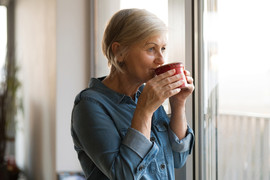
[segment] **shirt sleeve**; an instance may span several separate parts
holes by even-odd
[[[183,166],[185,163],[188,155],[191,154],[194,144],[194,134],[192,129],[188,126],[187,133],[186,137],[180,140],[174,132],[168,126],[168,131],[169,137],[171,144],[173,152],[174,158],[174,162],[175,168],[179,168]]]
[[[159,150],[157,145],[149,140],[139,132],[134,129],[129,128],[124,138],[122,140],[117,129],[112,119],[106,112],[102,105],[92,100],[88,99],[86,100],[82,100],[73,108],[72,123],[72,127],[80,143],[81,147],[102,173],[110,179],[140,179],[147,167],[156,156]]]

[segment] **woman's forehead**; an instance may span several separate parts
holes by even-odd
[[[166,34],[162,34],[160,35],[152,36],[147,39],[143,42],[144,45],[151,44],[162,45],[167,44],[167,42],[168,38],[167,38]]]

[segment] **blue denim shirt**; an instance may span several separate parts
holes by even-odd
[[[194,135],[192,129],[188,128],[186,137],[180,140],[169,127],[169,119],[162,106],[155,111],[152,118],[151,137],[149,141],[142,133],[130,127],[134,111],[136,107],[137,100],[143,88],[141,86],[136,94],[135,101],[130,97],[116,92],[106,87],[101,81],[105,77],[97,79],[91,79],[90,86],[77,95],[72,113],[71,128],[71,132],[73,139],[75,149],[77,152],[80,163],[87,179],[96,180],[106,180],[110,179],[125,180],[139,179],[144,180],[170,180],[175,179],[174,174],[174,168],[180,168],[185,164],[187,157],[191,152],[194,142]]]

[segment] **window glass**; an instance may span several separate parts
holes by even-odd
[[[203,136],[202,147],[203,163],[201,168],[203,172],[203,179],[207,180],[211,179],[232,180],[261,179],[270,179],[270,174],[270,79],[270,55],[268,50],[270,39],[270,25],[268,21],[270,13],[267,9],[270,4],[270,2],[265,0],[252,1],[240,0],[204,0],[202,11],[202,40],[203,80],[204,114],[202,136]]]
[[[270,56],[269,51],[270,33],[270,25],[269,21],[270,13],[268,9],[270,2],[266,0],[248,1],[242,0],[232,1],[234,0],[218,0],[218,12],[219,26],[218,47],[219,71],[220,86],[219,89],[219,109],[218,132],[218,175],[219,179],[228,180],[265,179],[270,179],[270,79]]]

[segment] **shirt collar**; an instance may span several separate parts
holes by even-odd
[[[102,81],[107,76],[102,76],[104,77],[96,78],[91,78],[89,85],[89,88],[100,92],[104,94],[114,101],[119,104],[122,103],[127,102],[131,100],[132,101],[136,104],[137,104],[137,101],[143,89],[144,85],[141,86],[138,90],[135,95],[135,101],[133,101],[131,97],[119,93],[114,91],[103,84]]]

